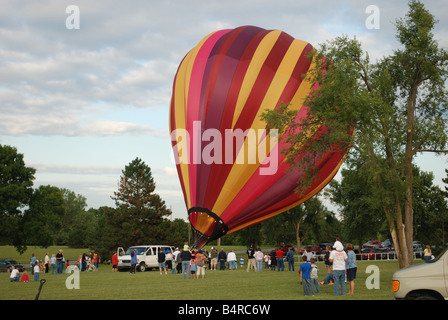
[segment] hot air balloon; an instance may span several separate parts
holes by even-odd
[[[285,155],[280,152],[286,146],[273,130],[267,131],[265,122],[259,116],[267,109],[274,109],[283,102],[298,110],[297,118],[307,116],[308,108],[302,104],[315,85],[304,80],[303,76],[311,66],[310,54],[314,47],[305,41],[295,39],[286,33],[278,30],[266,30],[252,25],[212,32],[198,43],[182,60],[175,75],[170,108],[170,132],[177,170],[188,213],[188,217],[194,232],[194,247],[200,248],[210,241],[260,222],[296,206],[311,198],[329,183],[342,164],[347,150],[323,152],[315,159],[315,176],[311,185],[301,192],[295,192],[298,182],[306,173],[300,170],[288,171],[289,165],[284,161]],[[316,130],[317,134],[322,134],[323,130]]]

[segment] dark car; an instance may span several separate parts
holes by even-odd
[[[19,267],[19,271],[22,272],[25,270],[23,266],[12,259],[0,259],[0,272],[11,272],[15,266],[17,266]]]

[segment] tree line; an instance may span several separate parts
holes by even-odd
[[[0,144],[0,245],[14,245],[19,252],[24,252],[29,244],[44,247],[55,245],[64,245],[76,248],[89,248],[108,258],[119,246],[124,247],[141,244],[161,243],[178,246],[191,239],[190,225],[183,219],[170,219],[171,213],[164,201],[155,191],[156,187],[150,167],[138,157],[126,165],[119,179],[118,190],[111,195],[116,207],[105,206],[87,209],[86,198],[70,190],[49,185],[33,188],[35,169],[25,166],[23,154],[18,153],[15,147]],[[293,244],[297,249],[306,244],[317,244],[321,242],[333,242],[337,236],[359,245],[371,238],[385,239],[391,237],[386,222],[372,194],[375,186],[358,171],[343,169],[341,181],[332,181],[323,194],[341,209],[338,214],[328,210],[320,197],[315,197],[296,207],[265,221],[224,237],[220,241],[220,245],[267,246],[275,247],[285,244]],[[446,243],[445,229],[448,225],[448,211],[446,195],[439,187],[433,185],[433,175],[415,168],[415,233],[420,241],[442,246]],[[216,239],[211,245],[217,245]],[[448,185],[448,169],[446,182]]]

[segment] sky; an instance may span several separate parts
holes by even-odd
[[[37,169],[33,186],[50,185],[68,189],[87,198],[88,207],[115,206],[111,197],[118,188],[118,181],[125,166],[138,157],[151,167],[157,192],[173,212],[173,218],[188,218],[171,150],[168,116],[174,76],[181,59],[204,37],[214,31],[248,25],[281,30],[296,38],[310,42],[315,47],[340,35],[356,36],[373,61],[391,53],[399,47],[395,37],[394,21],[408,12],[408,2],[401,0],[394,1],[374,0],[365,1],[237,0],[217,1],[181,0],[83,1],[69,0],[15,1],[0,0],[0,144],[15,146],[24,156],[26,165]],[[424,1],[426,7],[440,21],[433,32],[440,46],[448,50],[448,3],[444,0]],[[434,172],[434,184],[444,186],[441,179],[446,176],[444,169],[448,167],[448,156],[419,155],[415,162],[422,170]],[[372,4],[378,11],[366,10]]]

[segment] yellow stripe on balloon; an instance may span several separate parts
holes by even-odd
[[[177,74],[175,85],[175,90],[174,94],[175,122],[176,130],[184,130],[186,133],[186,101],[188,86],[188,82],[186,82],[186,75],[185,71],[187,68],[188,62],[191,58],[193,54],[192,54],[191,50],[186,56],[183,61],[179,67]],[[182,176],[182,180],[184,183],[185,196],[188,208],[191,207],[190,194],[190,188],[188,176],[188,160],[187,163],[181,162],[179,163],[180,169]],[[181,152],[189,152],[188,148],[183,148]],[[179,132],[176,136],[176,141],[179,141]],[[189,159],[189,155],[187,155],[187,160]]]
[[[258,134],[258,129],[265,129],[266,123],[260,119],[261,114],[267,109],[274,109],[283,91],[277,88],[284,88],[288,82],[294,69],[290,65],[295,65],[300,57],[307,43],[300,40],[294,40],[291,44],[282,60],[270,85],[266,93],[251,127]],[[267,156],[267,152],[261,159],[255,163],[242,165],[234,164],[225,182],[212,211],[219,216],[225,209],[230,202],[235,198],[242,188],[253,175]],[[248,145],[249,139],[245,138],[244,144],[239,152],[238,157],[246,153],[249,149]],[[302,83],[297,92],[303,96],[309,89],[309,84],[304,85],[308,89],[301,89]],[[258,147],[264,138],[269,140],[269,136],[266,137],[258,136]],[[296,93],[294,103],[298,106],[300,97]],[[276,146],[269,144],[269,152]],[[243,161],[249,161],[248,155]],[[255,82],[254,78],[247,82]],[[262,65],[264,61],[257,60]]]

